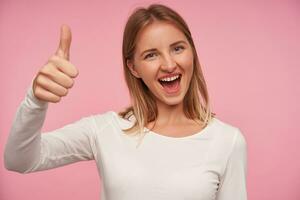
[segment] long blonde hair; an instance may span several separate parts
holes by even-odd
[[[123,131],[127,134],[134,133],[144,133],[144,127],[150,122],[156,120],[158,113],[157,106],[155,102],[155,98],[142,80],[132,75],[127,65],[127,61],[132,59],[135,52],[137,34],[144,28],[156,20],[170,22],[182,31],[192,47],[194,60],[194,68],[189,88],[184,98],[183,103],[184,112],[187,118],[201,120],[203,129],[216,114],[211,112],[209,97],[206,84],[191,34],[189,29],[186,23],[183,19],[177,12],[166,6],[159,4],[153,4],[146,8],[140,7],[135,9],[135,10],[130,16],[127,21],[123,35],[123,44],[122,48],[123,64],[125,78],[129,91],[132,105],[126,108],[125,110],[118,113],[121,117],[128,120],[134,115],[135,120],[134,125]]]

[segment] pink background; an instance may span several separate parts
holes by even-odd
[[[156,1],[170,6],[176,10],[185,18],[191,29],[209,89],[213,110],[221,120],[240,128],[245,135],[248,145],[248,195],[250,200],[300,200],[300,147],[299,103],[300,47],[300,1],[221,1]],[[79,75],[75,80],[75,84],[69,94],[59,104],[50,104],[43,131],[53,130],[82,117],[110,110],[117,111],[129,103],[129,96],[122,74],[121,51],[122,32],[128,16],[136,6],[147,5],[153,1],[135,1],[131,0],[121,1],[62,1],[58,0],[46,1],[23,0],[25,1],[0,0],[0,83],[2,97],[0,107],[1,111],[0,120],[0,200],[72,199],[77,200],[87,199],[92,200],[99,199],[101,181],[98,176],[94,161],[82,162],[51,170],[24,175],[8,171],[3,167],[3,149],[16,111],[32,79],[38,70],[56,50],[58,44],[60,24],[65,23],[71,27],[73,35],[71,50],[71,62],[79,69]]]

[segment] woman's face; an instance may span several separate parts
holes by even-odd
[[[147,26],[141,30],[136,39],[136,47],[133,62],[129,61],[127,63],[133,75],[142,79],[155,97],[159,101],[169,105],[175,105],[181,103],[189,87],[189,86],[193,71],[193,55],[191,46],[183,33],[175,26],[169,23],[158,21],[155,22]]]

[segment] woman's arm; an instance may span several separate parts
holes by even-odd
[[[238,129],[236,134],[233,148],[229,158],[224,172],[221,180],[217,196],[217,200],[247,200],[247,190],[246,186],[247,174],[247,144],[245,139],[239,129]]]
[[[4,161],[5,167],[9,170],[24,173],[49,169],[83,160],[89,160],[94,159],[93,153],[95,125],[92,117],[86,117],[81,119],[74,123],[65,126],[59,129],[49,132],[40,134],[43,125],[48,107],[48,102],[41,101],[34,96],[32,90],[32,85],[27,91],[26,97],[21,103],[16,113],[5,148],[4,157]]]

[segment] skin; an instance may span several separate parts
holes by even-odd
[[[36,98],[42,101],[56,103],[60,102],[61,98],[67,95],[69,90],[74,84],[74,78],[78,76],[79,73],[78,70],[69,60],[71,40],[71,30],[66,24],[61,27],[60,39],[58,48],[56,52],[50,57],[45,65],[41,67],[34,79],[33,84],[33,93]]]
[[[143,80],[153,94],[155,96],[158,110],[158,116],[153,131],[161,132],[165,135],[176,136],[183,136],[200,131],[201,126],[199,121],[196,122],[186,117],[183,111],[183,100],[189,87],[193,71],[193,54],[191,46],[183,33],[175,26],[169,23],[158,21],[156,21],[141,30],[136,39],[136,50],[132,61],[128,60],[127,64],[131,72],[134,76]],[[175,94],[167,94],[157,79],[168,74],[178,73],[177,72],[182,74],[180,85],[180,91]],[[152,122],[146,126],[151,128],[155,124]],[[143,52],[149,49],[155,49],[144,53]]]

